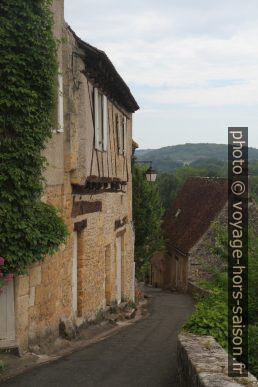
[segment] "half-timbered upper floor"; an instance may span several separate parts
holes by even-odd
[[[82,41],[71,29],[65,22],[62,29],[62,45],[59,55],[59,61],[57,115],[57,127],[53,131],[53,137],[47,148],[46,153],[49,164],[47,175],[47,181],[49,185],[60,184],[66,172],[70,172],[71,182],[75,192],[79,192],[82,188],[90,191],[99,190],[113,191],[126,189],[127,182],[131,179],[132,133],[132,115],[139,107],[128,87],[104,52]],[[60,137],[63,138],[63,147],[60,143]]]

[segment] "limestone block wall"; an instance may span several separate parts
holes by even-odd
[[[132,114],[124,111],[117,101],[108,101],[109,122],[108,147],[107,152],[96,151],[93,140],[94,132],[92,112],[92,102],[93,83],[86,78],[84,64],[74,37],[65,24],[63,17],[63,0],[54,0],[53,5],[55,20],[54,32],[57,37],[64,37],[58,51],[58,58],[63,78],[64,120],[64,132],[60,133],[53,131],[53,135],[46,147],[44,154],[48,161],[48,166],[44,174],[46,185],[42,200],[58,208],[68,228],[69,234],[65,245],[61,246],[56,254],[43,260],[29,268],[28,273],[15,279],[15,301],[16,339],[21,349],[26,350],[30,344],[39,343],[49,337],[53,338],[58,336],[60,319],[67,319],[78,325],[89,319],[94,319],[107,304],[117,301],[118,286],[117,257],[117,240],[120,236],[122,242],[121,277],[122,299],[127,300],[133,299],[134,238],[132,226],[132,187],[131,166],[132,144]],[[90,176],[101,178],[119,179],[126,183],[122,192],[85,193],[78,195],[73,192],[74,184],[85,187],[85,180]],[[117,113],[126,114],[128,121],[126,136],[126,151],[122,156],[118,152],[118,142],[114,119]],[[77,252],[77,309],[74,305],[74,268],[73,263],[75,230],[77,234],[78,247]],[[94,210],[73,215],[74,204],[76,200],[83,201],[89,206],[98,201],[101,205]],[[84,221],[84,226],[78,230],[75,226]]]
[[[21,349],[27,350],[29,343],[39,342],[49,336],[57,336],[59,323],[61,317],[72,318],[71,299],[71,268],[72,246],[72,237],[73,223],[70,215],[72,203],[71,191],[68,184],[65,191],[64,186],[48,186],[44,195],[43,200],[57,207],[60,211],[67,225],[69,233],[67,240],[66,245],[61,246],[58,252],[52,256],[45,257],[43,261],[35,264],[30,267],[27,275],[20,276],[15,279],[15,306],[16,328],[16,340]]]
[[[194,283],[199,281],[202,279],[209,279],[208,268],[214,266],[221,267],[221,270],[226,269],[221,266],[222,264],[221,258],[217,256],[211,252],[211,246],[214,246],[215,242],[215,232],[212,224],[202,237],[190,251],[189,254],[189,281]],[[226,205],[217,216],[214,222],[217,222],[222,225],[227,223],[227,213],[228,209]]]
[[[133,281],[133,236],[131,212],[131,181],[128,185],[128,190],[127,194],[113,193],[104,193],[87,197],[88,201],[102,201],[102,210],[97,212],[88,214],[83,217],[87,220],[87,227],[78,234],[78,313],[74,314],[72,303],[72,268],[74,219],[71,217],[73,197],[68,183],[64,186],[48,186],[44,196],[45,201],[54,205],[61,211],[69,230],[69,234],[66,245],[61,246],[56,254],[50,257],[45,257],[43,261],[35,264],[28,270],[28,275],[20,276],[15,280],[16,335],[17,341],[21,349],[26,350],[30,344],[39,343],[49,337],[57,337],[60,319],[65,318],[78,324],[90,319],[94,319],[99,311],[105,308],[107,304],[106,291],[106,281],[107,269],[110,273],[109,283],[110,302],[116,302],[117,296],[116,247],[117,237],[122,236],[123,243],[122,266],[122,299],[127,300],[133,299],[132,285]],[[125,217],[127,218],[126,224],[116,230],[115,223]],[[107,268],[105,253],[109,248],[109,263]],[[80,317],[80,321],[76,320]]]
[[[182,333],[178,335],[177,364],[178,374],[177,387],[240,387],[244,385],[247,385],[251,387],[257,387],[258,383],[256,378],[253,375],[249,374],[248,378],[244,377],[236,378],[231,378],[227,376],[228,358],[228,354],[220,346],[212,336],[198,336],[190,334]]]
[[[116,280],[116,238],[121,235],[123,240],[122,269],[122,295],[123,299],[128,300],[132,298],[133,264],[133,238],[130,218],[127,224],[119,229],[115,230],[115,221],[121,219],[128,214],[127,202],[129,198],[124,195],[116,193],[106,193],[97,196],[93,200],[102,200],[102,213],[92,213],[87,220],[87,226],[79,235],[79,290],[79,314],[84,316],[90,319],[94,318],[97,312],[105,307],[107,302],[105,295],[106,289],[106,274],[110,275],[109,281],[110,285],[109,292],[111,301],[115,302],[117,293]],[[106,258],[110,260],[106,268]],[[105,257],[106,253],[110,257]]]

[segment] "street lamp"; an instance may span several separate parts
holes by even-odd
[[[152,167],[151,164],[150,166],[146,172],[146,178],[148,182],[155,182],[157,177],[157,173],[156,172]]]
[[[155,182],[157,177],[157,173],[152,167],[152,161],[141,161],[135,160],[135,163],[140,164],[140,163],[145,164],[149,164],[149,167],[145,174],[146,178],[148,182]]]

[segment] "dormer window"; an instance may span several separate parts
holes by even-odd
[[[108,139],[108,108],[107,97],[96,88],[94,88],[94,119],[95,141],[95,148],[98,150],[103,151],[107,151]]]

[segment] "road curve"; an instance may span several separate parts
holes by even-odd
[[[149,316],[119,331],[114,335],[54,362],[33,369],[2,383],[1,387],[133,387],[171,387],[176,386],[176,351],[177,333],[180,327],[193,310],[193,301],[188,295],[166,292],[149,288],[148,291],[152,296],[149,308]]]

